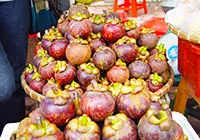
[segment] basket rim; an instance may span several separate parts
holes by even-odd
[[[179,28],[176,27],[169,23],[167,23],[168,26],[170,31],[176,35],[180,38],[196,44],[200,44],[200,36],[198,36],[192,33],[191,34],[187,34]]]
[[[170,77],[168,81],[162,88],[155,92],[153,92],[149,91],[151,97],[151,101],[156,101],[160,99],[162,97],[170,90],[173,85],[174,81],[174,73],[170,65]],[[45,96],[37,92],[30,88],[25,79],[25,71],[24,71],[21,76],[21,84],[23,88],[26,93],[27,94],[32,98],[37,101],[40,102],[45,98]]]

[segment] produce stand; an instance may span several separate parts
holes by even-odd
[[[76,5],[69,9],[69,13],[63,14],[58,21],[58,26],[48,30],[37,45],[32,63],[28,64],[21,76],[21,84],[25,91],[30,97],[39,102],[39,107],[31,112],[28,117],[24,118],[17,129],[16,134],[17,138],[29,139],[34,138],[63,140],[64,139],[96,139],[94,140],[107,139],[135,139],[149,140],[149,138],[158,139],[182,139],[186,138],[182,125],[178,124],[174,118],[169,107],[169,103],[163,98],[173,85],[174,79],[174,73],[166,58],[166,49],[163,44],[158,44],[158,37],[154,30],[143,27],[140,29],[137,25],[135,20],[128,20],[123,23],[117,13],[105,13],[105,15],[91,15],[86,7],[82,5]]]

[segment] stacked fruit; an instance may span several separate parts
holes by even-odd
[[[34,122],[28,119],[28,123],[35,124],[30,126],[25,122],[25,128],[18,127],[20,131],[22,128],[24,133],[19,133],[25,137],[32,135],[34,139],[49,139],[44,136],[54,135],[55,140],[60,131],[51,124],[55,124],[59,128],[65,128],[64,135],[65,139],[74,140],[74,139],[83,140],[104,139],[127,140],[140,138],[141,139],[176,139],[183,138],[184,134],[181,128],[172,120],[170,111],[167,106],[151,100],[151,93],[159,90],[163,85],[167,83],[170,76],[170,70],[167,62],[164,45],[162,44],[157,44],[158,38],[153,30],[144,28],[139,30],[134,19],[123,23],[121,22],[118,14],[114,13],[106,13],[103,15],[91,15],[86,7],[82,5],[76,5],[70,8],[68,15],[65,14],[60,17],[57,28],[51,28],[43,37],[41,42],[39,42],[36,48],[32,64],[29,64],[25,70],[25,78],[30,87],[37,92],[45,96],[44,100],[41,101],[39,109],[39,119]],[[140,119],[138,126],[138,130],[133,120]],[[99,127],[102,121],[104,121],[103,127]],[[50,125],[52,130],[48,130],[48,125]],[[24,124],[23,120],[20,125]]]

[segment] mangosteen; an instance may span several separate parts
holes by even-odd
[[[63,13],[58,20],[57,28],[60,33],[64,35],[67,31],[67,27],[69,23],[69,20],[66,18],[69,16],[65,13]]]
[[[37,73],[37,70],[35,66],[33,64],[29,63],[25,69],[25,74],[24,72],[26,82],[29,83],[30,83],[31,79],[32,81],[32,76],[33,76],[36,71]]]
[[[101,70],[107,70],[113,66],[115,64],[116,60],[116,55],[114,51],[110,48],[105,46],[102,46],[94,53],[93,58],[93,63]]]
[[[80,84],[85,85],[85,86],[89,85],[92,80],[94,79],[98,81],[100,78],[100,71],[97,67],[96,68],[94,64],[89,62],[90,63],[84,63],[80,65],[80,67],[77,72],[77,78]]]
[[[150,68],[148,64],[140,60],[136,60],[138,61],[135,61],[128,65],[130,66],[128,67],[131,75],[131,77],[135,78],[139,78],[146,79],[149,77],[150,73]]]
[[[59,89],[54,89],[50,91],[52,92],[47,92],[46,97],[41,101],[40,105],[40,109],[42,113],[43,116],[52,123],[56,124],[58,126],[63,126],[70,120],[74,117],[75,113],[75,109],[73,101],[70,97],[69,93],[67,91]]]
[[[60,85],[64,85],[70,83],[75,79],[76,75],[76,68],[70,64],[65,61],[57,61],[56,65],[54,69],[55,74],[54,75],[55,79]]]
[[[140,139],[145,140],[149,140],[149,138],[153,139],[154,140],[168,140],[173,139],[173,138],[175,134],[174,128],[174,124],[172,120],[168,118],[170,118],[170,116],[168,116],[167,112],[163,110],[159,110],[158,112],[154,112],[154,110],[149,109],[146,113],[146,114],[141,117],[138,124],[138,134]]]
[[[57,83],[53,77],[51,79],[47,81],[47,82],[42,89],[42,93],[45,97],[48,92],[53,92],[50,90],[54,90],[61,89],[61,88],[60,84]]]
[[[61,59],[65,58],[65,51],[68,44],[68,41],[67,40],[63,38],[64,39],[61,39],[53,41],[49,48],[49,54],[56,59]]]
[[[136,59],[138,52],[138,48],[136,44],[136,40],[134,38],[130,38],[126,36],[123,37],[116,42],[112,47],[118,57],[123,61],[127,63],[131,63],[132,62]]]
[[[72,36],[76,38],[80,37],[83,38],[87,38],[90,34],[92,31],[92,22],[88,19],[89,17],[83,13],[79,11],[75,14],[75,15],[70,18],[72,18],[68,25],[68,27],[67,27],[69,32]]]
[[[137,140],[137,128],[134,122],[124,114],[122,113],[120,113],[115,115],[107,117],[104,122],[103,131],[102,129],[103,135],[103,140]]]
[[[46,57],[42,57],[42,60],[41,58],[40,63],[39,70],[38,70],[40,74],[43,79],[47,80],[51,79],[54,75],[55,71],[54,73],[54,67],[55,69],[56,62],[54,58],[50,56],[44,56]]]
[[[135,119],[135,118],[139,118],[144,115],[149,108],[151,104],[150,95],[146,85],[145,81],[141,79],[131,79],[131,80],[126,82],[122,87],[120,93],[117,98],[117,106],[120,113],[124,113],[125,114],[129,117]]]
[[[68,140],[73,140],[77,139],[82,140],[82,139],[89,140],[100,140],[100,130],[99,126],[86,115],[85,114],[77,118],[75,118],[70,121],[65,128],[65,133],[64,131],[65,139]]]
[[[149,50],[152,49],[157,45],[158,41],[158,36],[156,35],[154,30],[147,28],[142,27],[142,29],[141,34],[139,38],[138,43],[140,46],[146,46]]]
[[[148,81],[147,79],[147,84],[149,88],[149,89],[151,92],[155,92],[162,88],[163,86],[162,81],[162,77],[160,76],[156,73],[150,75]]]
[[[93,53],[101,46],[106,46],[106,44],[103,38],[102,38],[100,33],[96,34],[92,33],[91,34],[88,40],[89,41],[89,45],[91,48]]]
[[[70,42],[66,49],[65,55],[69,62],[73,65],[78,65],[86,62],[90,59],[92,52],[90,46],[88,45],[88,41],[84,40],[80,38],[76,39],[74,39],[70,40]]]
[[[87,91],[81,96],[81,108],[83,113],[88,115],[92,120],[97,121],[102,121],[107,117],[113,114],[113,113],[115,109],[115,101],[108,89],[108,86],[101,84],[97,83],[95,80],[92,80],[92,84],[87,87]]]
[[[150,54],[145,46],[141,46],[140,48],[139,46],[138,54],[136,60],[140,60],[146,63],[148,63],[147,59],[149,58]]]
[[[121,59],[118,59],[118,60],[115,65],[110,68],[106,73],[107,78],[109,82],[114,83],[123,83],[127,80],[129,79],[129,70],[126,66],[126,63],[122,62]]]
[[[118,18],[110,18],[107,20],[106,21],[101,31],[102,37],[108,42],[114,42],[118,40],[119,39],[124,36],[125,32],[124,27],[123,29],[123,24],[121,22]]]
[[[76,16],[77,12],[79,12],[83,14],[84,15],[89,18],[90,16],[90,12],[89,14],[88,7],[85,5],[81,4],[78,4],[74,5],[70,7],[68,15],[69,19],[69,20],[73,20],[74,16]]]
[[[41,76],[38,72],[35,72],[32,77],[32,79],[29,83],[30,88],[37,92],[41,93],[43,88],[46,83],[46,82]]]
[[[130,37],[131,38],[138,39],[140,36],[140,32],[138,27],[137,26],[136,20],[128,20],[128,21],[124,23],[124,28],[126,32],[126,34],[125,32],[126,36]]]
[[[98,34],[96,33],[100,33],[104,24],[105,20],[105,17],[102,16],[98,14],[97,14],[93,16],[92,19],[92,32]]]
[[[75,114],[78,116],[82,115],[82,111],[80,107],[80,97],[83,93],[83,90],[81,89],[80,84],[74,81],[72,82],[70,83],[72,84],[69,84],[65,85],[65,90],[70,94],[71,100],[72,98],[75,106]]]
[[[169,63],[168,65],[166,57],[162,54],[160,54],[156,53],[158,54],[153,55],[148,58],[148,63],[151,69],[151,72],[154,73],[161,74],[168,70],[169,70]]]
[[[48,32],[43,35],[42,40],[42,45],[43,49],[45,49],[48,53],[49,51],[49,49],[51,45],[53,42],[53,41],[57,40],[64,39],[64,38],[60,32],[59,32],[57,28],[53,27],[52,28],[48,30]]]
[[[166,49],[164,44],[157,44],[155,48],[151,50],[150,49],[150,54],[153,55],[157,53],[162,54],[166,56]]]
[[[34,66],[38,69],[40,65],[40,61],[42,57],[47,57],[48,56],[47,51],[42,48],[38,50],[36,54],[33,58],[32,62]]]

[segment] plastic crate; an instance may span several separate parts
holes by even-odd
[[[200,44],[196,44],[180,38],[178,40],[178,69],[179,71],[185,79],[187,79],[191,86],[194,91],[194,92],[199,99],[200,97]]]

